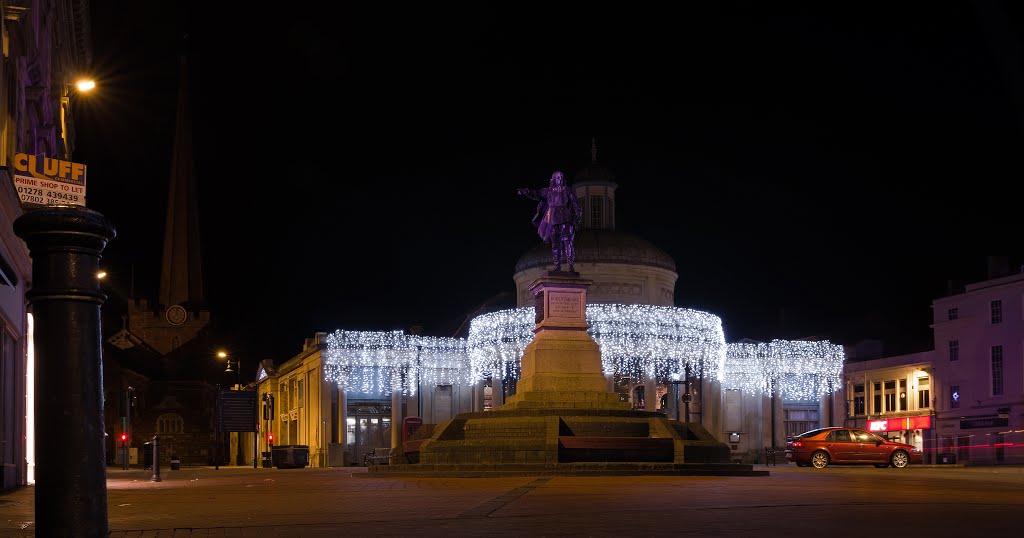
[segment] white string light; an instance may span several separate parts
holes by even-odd
[[[768,343],[728,343],[722,385],[723,389],[738,389],[750,393],[770,393],[773,381],[779,394],[790,400],[814,400],[839,388],[845,354],[842,346],[825,341],[796,341],[774,340]]]
[[[684,372],[688,366],[693,374],[702,373],[705,377],[719,378],[725,356],[724,336],[719,318],[706,312],[682,308],[645,305],[587,304],[588,331],[600,347],[603,371],[607,374],[615,373],[636,378],[666,378],[672,373]],[[468,346],[470,357],[471,379],[482,379],[496,371],[501,371],[505,377],[517,378],[523,353],[533,336],[535,308],[523,307],[489,313],[474,318],[471,322]]]
[[[416,392],[418,381],[432,385],[459,384],[468,382],[466,375],[469,370],[466,351],[466,339],[407,335],[400,331],[386,332],[338,330],[328,336],[323,362],[325,379],[336,382],[343,390],[379,396],[384,396],[396,391],[413,396]]]
[[[843,347],[824,341],[794,341],[774,340],[769,343],[725,343],[720,318],[706,312],[682,308],[645,305],[593,304],[587,306],[588,331],[600,347],[603,372],[641,379],[664,379],[683,372],[719,380],[725,389],[739,389],[752,393],[770,393],[772,384],[790,400],[810,400],[839,388],[844,356]],[[533,337],[534,308],[524,307],[483,314],[471,320],[469,339],[405,335],[400,331],[386,332],[338,330],[328,336],[324,360],[325,378],[347,391],[382,396],[398,391],[412,396],[420,385],[472,384],[497,373],[507,379],[519,379],[522,355]]]

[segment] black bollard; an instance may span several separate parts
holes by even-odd
[[[159,482],[162,480],[160,476],[160,453],[158,436],[154,434],[153,439],[153,473],[151,481],[155,482]]]
[[[32,286],[25,296],[35,320],[35,423],[42,426],[36,429],[35,523],[37,536],[108,536],[104,433],[100,308],[106,297],[100,290],[97,274],[101,252],[117,232],[102,214],[79,206],[53,206],[28,211],[13,222],[14,233],[27,244],[32,260]]]

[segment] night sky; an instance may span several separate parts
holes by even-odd
[[[617,176],[617,229],[642,236],[667,251],[678,265],[675,305],[710,311],[723,319],[727,340],[818,337],[842,344],[882,338],[890,355],[931,349],[930,302],[945,293],[948,281],[973,282],[986,277],[986,251],[1000,253],[1020,246],[1017,190],[1024,123],[1024,80],[1020,8],[1009,3],[780,7],[756,3],[598,8],[531,7],[524,3],[351,7],[320,11],[307,3],[231,12],[204,2],[93,2],[96,94],[79,101],[75,161],[89,165],[88,207],[106,215],[119,231],[104,253],[112,290],[156,296],[173,132],[179,52],[188,51],[206,293],[218,336],[238,356],[285,361],[315,332],[339,329],[392,330],[423,324],[426,334],[449,335],[479,306],[512,306],[514,264],[539,239],[530,223],[535,204],[514,194],[517,187],[544,187],[554,169],[572,176],[590,161],[591,137],[597,140],[598,159]]]

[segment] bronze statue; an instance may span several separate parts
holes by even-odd
[[[569,272],[574,272],[575,253],[574,246],[575,231],[582,218],[582,210],[577,201],[575,195],[565,183],[564,176],[561,171],[556,171],[552,174],[549,186],[538,190],[526,188],[517,189],[518,194],[538,201],[537,211],[532,221],[542,239],[551,244],[554,267],[554,271],[560,271],[563,263],[567,264]]]

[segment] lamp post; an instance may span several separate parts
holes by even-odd
[[[218,351],[217,356],[226,360],[226,366],[225,373],[230,373],[237,370],[237,383],[240,387],[241,384],[240,377],[240,372],[241,368],[239,359],[232,360],[226,351]],[[232,364],[234,363],[236,370],[232,370]]]

